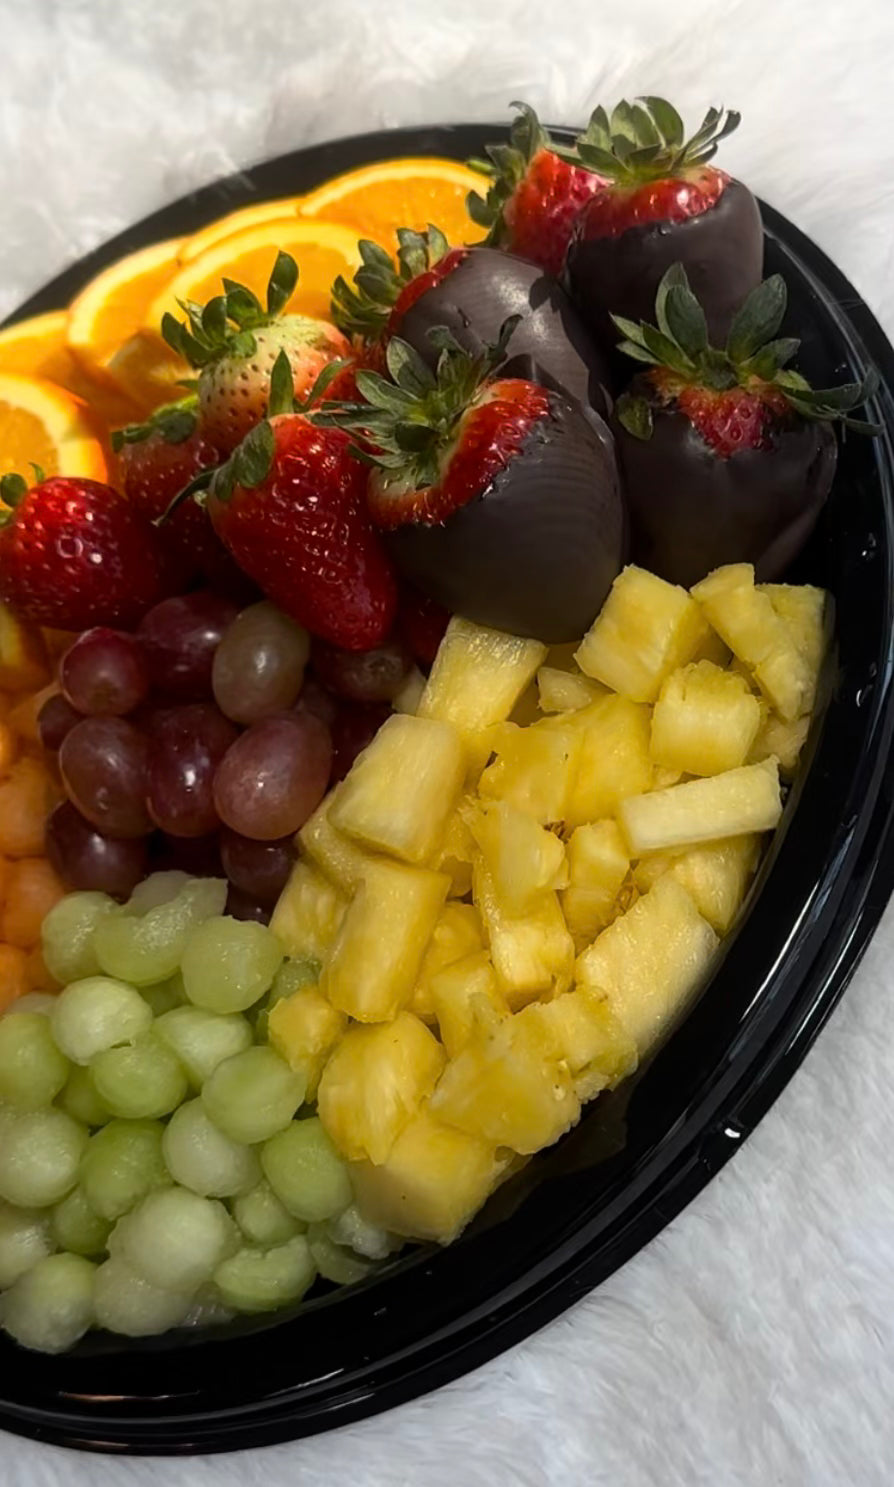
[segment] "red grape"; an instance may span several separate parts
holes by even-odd
[[[228,916],[240,920],[252,920],[267,925],[270,919],[270,910],[263,905],[255,901],[248,895],[231,885],[228,894],[225,911]]]
[[[401,641],[392,639],[380,646],[364,652],[351,652],[315,638],[312,647],[312,663],[315,674],[330,690],[353,701],[368,703],[391,701],[400,688],[412,664],[412,657]]]
[[[432,665],[450,618],[447,610],[412,587],[406,586],[402,592],[397,621],[399,631],[417,662],[427,669]]]
[[[258,841],[273,841],[298,830],[323,798],[329,777],[332,750],[329,729],[310,713],[292,713],[252,725],[230,748],[218,768],[214,782],[214,799],[220,819],[233,830]]]
[[[98,626],[81,634],[62,658],[60,676],[62,690],[68,702],[81,714],[122,716],[130,712],[144,700],[149,688],[149,680],[145,660],[139,643],[133,635]]]
[[[302,688],[294,707],[295,712],[310,712],[331,728],[339,709],[338,701],[312,676],[306,675]]]
[[[74,726],[81,721],[81,714],[75,710],[60,692],[49,697],[43,704],[38,714],[37,723],[40,741],[44,748],[53,752],[58,751],[64,739]]]
[[[275,715],[293,704],[301,688],[310,646],[307,632],[267,601],[245,608],[228,628],[214,656],[212,676],[215,699],[222,711],[236,722],[250,724]]]
[[[105,892],[119,898],[127,898],[147,871],[147,852],[145,839],[122,840],[104,837],[67,801],[55,807],[48,820],[46,830],[46,852],[53,867],[70,889]]]
[[[332,764],[331,783],[336,783],[346,776],[358,754],[369,744],[381,725],[392,713],[387,704],[377,703],[366,704],[354,703],[342,705],[331,729],[332,747]]]
[[[186,700],[198,700],[212,696],[212,669],[214,654],[225,631],[235,618],[239,610],[236,605],[221,595],[203,590],[162,601],[145,615],[137,631],[145,653],[151,682],[161,693]]]
[[[272,907],[284,888],[296,856],[292,838],[286,837],[272,841],[255,841],[224,828],[220,837],[221,856],[225,873],[233,886],[257,902]]]
[[[59,764],[65,789],[71,801],[92,824],[106,835],[122,838],[140,837],[151,831],[152,823],[145,805],[149,756],[149,739],[128,721],[120,718],[91,717],[82,719],[66,736],[59,752]]]
[[[155,824],[171,836],[191,838],[205,836],[219,824],[213,796],[213,781],[217,766],[238,735],[235,726],[213,705],[197,703],[160,711],[153,719],[151,751],[148,770],[148,812]]]
[[[161,871],[176,870],[185,872],[192,876],[221,878],[225,876],[221,861],[218,835],[216,832],[205,836],[192,838],[177,837],[160,834],[150,840],[151,871]]]

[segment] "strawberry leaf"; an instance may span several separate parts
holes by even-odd
[[[27,494],[28,486],[24,478],[19,473],[10,473],[0,477],[0,498],[8,507],[13,508],[17,507]]]
[[[415,397],[420,397],[433,390],[436,384],[435,377],[430,368],[417,351],[399,337],[392,337],[386,349],[386,366],[391,377],[398,387]]]
[[[264,317],[263,307],[255,294],[245,286],[228,278],[223,278],[222,282],[225,293],[228,317],[240,330],[260,324]]]
[[[664,145],[676,150],[684,143],[685,130],[682,118],[674,107],[666,100],[653,96],[642,96],[640,100],[648,111],[660,134]]]
[[[656,294],[656,324],[665,336],[670,336],[671,332],[667,321],[666,310],[667,297],[671,289],[675,287],[682,287],[689,288],[688,279],[683,265],[678,262],[671,265],[664,274],[659,284]]]
[[[674,285],[667,293],[664,306],[664,315],[669,336],[691,361],[695,361],[708,346],[707,323],[703,309],[689,287]]]
[[[268,282],[266,296],[267,316],[277,316],[282,312],[294,293],[298,282],[299,272],[297,263],[291,255],[281,250],[277,254]]]
[[[800,346],[800,339],[792,337],[786,337],[770,341],[749,358],[741,363],[740,370],[743,376],[754,376],[766,381],[772,381],[786,364],[797,352]]]
[[[774,274],[757,286],[748,296],[735,315],[728,335],[726,349],[731,359],[736,362],[744,361],[752,356],[776,335],[784,317],[787,303],[787,292],[784,280],[780,274]]]
[[[232,456],[234,481],[244,488],[250,489],[255,488],[265,480],[271,468],[275,451],[275,439],[271,425],[266,419],[252,428]]]
[[[292,367],[285,349],[278,353],[271,372],[268,395],[268,418],[294,411],[294,383]]]
[[[209,343],[219,343],[225,338],[227,330],[227,298],[223,295],[212,297],[201,312],[201,330],[208,339]]]
[[[631,435],[642,441],[651,439],[654,425],[651,407],[645,398],[635,396],[628,392],[621,395],[615,406],[615,412],[620,423]]]

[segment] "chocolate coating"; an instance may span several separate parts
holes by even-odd
[[[476,355],[495,342],[506,318],[519,313],[523,318],[508,345],[512,358],[528,356],[543,371],[549,386],[559,387],[568,395],[604,414],[609,409],[604,390],[610,386],[607,361],[558,281],[519,257],[484,246],[471,248],[466,258],[442,281],[424,293],[402,317],[396,332],[417,350],[433,368],[438,355],[425,333],[433,326],[447,326],[463,348]]]
[[[740,451],[723,460],[714,454],[685,416],[671,409],[653,408],[654,430],[650,440],[638,440],[615,421],[614,429],[631,522],[633,560],[670,581],[689,587],[719,565],[735,562],[753,562],[759,582],[779,579],[807,541],[830,491],[837,460],[837,440],[829,424],[799,420],[777,432],[769,449]]]
[[[619,338],[609,319],[610,312],[637,321],[654,322],[656,289],[671,264],[682,262],[693,290],[705,311],[711,344],[723,346],[733,317],[743,300],[761,282],[763,262],[763,230],[758,205],[752,193],[740,182],[732,180],[711,209],[680,223],[657,223],[631,228],[616,237],[586,237],[586,208],[579,219],[566,258],[565,279],[572,298],[596,338],[613,347]]]
[[[611,432],[597,413],[585,413],[562,394],[550,393],[550,415],[536,424],[519,452],[486,491],[437,526],[407,525],[386,535],[387,546],[400,571],[438,603],[478,623],[552,644],[580,639],[592,622],[627,555],[627,524]]]

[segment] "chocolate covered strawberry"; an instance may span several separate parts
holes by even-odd
[[[660,278],[673,263],[681,262],[703,307],[712,340],[724,340],[738,306],[760,281],[763,258],[763,233],[758,205],[747,187],[710,163],[721,140],[738,127],[739,114],[710,108],[697,132],[687,141],[679,113],[664,99],[652,97],[618,104],[610,116],[598,107],[576,145],[580,161],[604,178],[577,217],[566,257],[565,277],[570,293],[595,334],[610,337],[609,312],[638,320],[650,315]]]
[[[327,322],[300,315],[283,313],[296,288],[299,268],[291,256],[280,251],[274,262],[263,305],[250,289],[225,279],[223,292],[203,307],[188,301],[183,306],[187,316],[185,323],[166,313],[161,327],[166,342],[199,372],[197,388],[199,414],[203,435],[224,454],[230,453],[253,426],[266,417],[272,369],[281,351],[286,353],[292,372],[295,397],[303,397],[328,362],[351,353],[343,334]]]
[[[872,433],[874,427],[849,416],[873,390],[875,378],[818,391],[788,365],[800,345],[796,338],[778,337],[788,300],[784,280],[775,274],[753,291],[735,315],[723,350],[711,345],[705,315],[679,264],[664,275],[655,301],[655,325],[613,317],[623,339],[620,349],[646,366],[616,403],[613,422],[631,517],[634,560],[670,581],[689,586],[714,567],[731,562],[752,562],[761,581],[779,577],[804,545],[829,494],[838,458],[833,423]]]
[[[356,380],[365,402],[333,416],[354,430],[371,468],[368,491],[369,508],[401,572],[435,601],[480,623],[553,642],[573,639],[590,625],[625,557],[626,528],[611,436],[603,420],[558,392],[500,371],[515,323],[509,320],[497,344],[479,357],[468,356],[444,328],[430,332],[439,352],[436,371],[404,340],[393,337],[386,350],[388,377],[362,370]]]

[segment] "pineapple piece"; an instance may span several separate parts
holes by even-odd
[[[709,661],[726,670],[734,659],[729,648],[713,628],[709,628],[703,641],[697,648],[691,658],[692,662]],[[749,673],[749,684],[751,679]]]
[[[295,864],[273,912],[269,926],[288,956],[313,958],[325,964],[346,913],[348,902],[345,895],[309,863],[300,859]]]
[[[629,857],[620,829],[613,819],[577,826],[570,839],[567,850],[570,883],[561,895],[561,903],[566,922],[578,948],[591,942],[599,931],[614,917],[618,895],[629,870]]]
[[[491,877],[495,893],[508,914],[516,917],[535,907],[537,899],[543,892],[564,887],[569,879],[564,844],[556,835],[529,816],[501,799],[467,807],[467,821],[472,835],[480,848]]]
[[[702,982],[719,942],[715,932],[699,913],[687,891],[667,873],[623,915],[602,932],[592,946],[578,958],[576,970],[578,985],[609,997],[610,1006],[635,1043],[640,1058],[644,1057]]]
[[[632,854],[638,857],[649,851],[662,851],[721,839],[725,837],[774,829],[783,811],[776,758],[704,778],[687,781],[664,790],[628,798],[618,807],[618,817]]]
[[[404,1010],[391,1023],[348,1029],[326,1065],[318,1090],[318,1114],[331,1140],[343,1156],[351,1161],[368,1160],[377,1166],[386,1160],[397,1138],[434,1089],[446,1062],[445,1050],[421,1020]]]
[[[335,1007],[361,1023],[391,1021],[410,998],[426,950],[449,888],[449,880],[445,875],[380,860],[371,860],[357,893],[346,912],[321,980],[321,989]]]
[[[761,725],[761,706],[742,677],[704,660],[677,670],[666,679],[653,709],[651,732],[651,754],[655,763],[665,768],[699,776],[713,775],[744,765]]]
[[[830,606],[829,596],[824,589],[809,585],[761,584],[756,589],[768,597],[776,613],[787,625],[796,645],[803,655],[813,676],[818,677],[827,647],[827,618]]]
[[[651,790],[662,790],[680,782],[683,776],[683,771],[671,769],[656,765],[653,770],[651,785]]]
[[[721,937],[728,933],[740,909],[760,856],[760,837],[755,834],[745,834],[697,847],[676,855],[651,854],[636,865],[633,875],[636,885],[642,893],[647,892],[664,873],[669,873],[687,890],[700,913]]]
[[[785,722],[775,712],[769,712],[755,741],[748,762],[755,763],[776,756],[782,779],[789,783],[795,776],[801,752],[808,737],[811,721],[810,715],[806,715],[791,722]]]
[[[488,1027],[498,1020],[509,1015],[509,1008],[498,987],[496,975],[487,952],[479,951],[447,966],[434,977],[431,984],[431,993],[442,1042],[450,1058],[455,1058],[469,1042],[474,1034],[483,1024]]]
[[[472,885],[472,862],[475,855],[475,844],[465,819],[464,810],[468,800],[463,796],[458,806],[451,814],[438,847],[431,857],[429,865],[435,870],[447,874],[451,881],[449,893],[450,898],[463,898],[470,893]]]
[[[576,774],[581,738],[577,731],[545,720],[524,729],[512,724],[503,725],[494,739],[496,758],[482,773],[478,786],[481,797],[504,800],[542,825],[557,824],[566,818],[569,797]]]
[[[502,633],[454,616],[448,626],[417,709],[417,716],[450,722],[467,738],[507,719],[546,656],[546,647],[539,642]]]
[[[753,565],[737,564],[717,569],[693,588],[692,593],[702,606],[707,617],[737,658],[749,668],[763,694],[784,720],[789,721],[811,711],[814,702],[816,679],[805,657],[798,647],[787,623],[776,611],[768,595],[755,587]]]
[[[525,690],[513,708],[508,721],[522,727],[526,727],[538,721],[542,716],[539,704],[539,695],[537,687],[532,683]]]
[[[409,715],[415,715],[426,685],[426,678],[417,666],[413,666],[408,673],[400,688],[391,701],[395,711]]]
[[[351,895],[359,885],[371,856],[334,827],[329,816],[342,788],[340,784],[330,791],[298,833],[298,841],[304,853],[319,870],[345,894]]]
[[[484,936],[479,914],[473,905],[453,902],[447,902],[436,923],[420,969],[418,978],[407,1008],[425,1021],[435,1021],[436,1010],[433,995],[433,980],[447,965],[484,949]]]
[[[608,999],[583,989],[566,993],[548,1003],[533,1003],[517,1015],[536,1029],[544,1047],[566,1062],[574,1078],[574,1090],[581,1102],[591,1099],[603,1089],[614,1086],[636,1069],[638,1058],[634,1041],[612,1010]]]
[[[542,713],[558,714],[576,710],[588,704],[604,693],[604,689],[577,670],[571,671],[545,665],[538,670],[536,679],[539,697],[539,708]]]
[[[473,896],[482,918],[499,986],[513,1012],[535,997],[557,994],[570,986],[574,960],[574,947],[555,892],[545,892],[523,917],[514,917],[506,912],[495,890],[491,876],[483,860],[479,858],[473,866]]]
[[[331,1006],[316,986],[306,985],[273,1004],[268,1013],[267,1040],[293,1069],[306,1075],[307,1085],[305,1098],[309,1101],[314,1099],[326,1061],[344,1032],[348,1022],[345,1015]]]
[[[636,702],[653,702],[664,679],[677,668],[689,662],[709,638],[709,628],[703,615],[686,590],[635,566],[627,566],[616,579],[602,609],[575,655],[582,672]]]
[[[388,718],[351,768],[329,813],[332,825],[366,847],[391,854],[410,864],[422,864],[435,852],[463,785],[466,762],[460,734],[449,723],[397,713]]]
[[[614,814],[622,799],[648,791],[652,785],[653,769],[650,752],[650,708],[621,696],[609,695],[568,717],[568,725],[579,733],[581,742],[576,771],[572,783],[564,819],[570,829]]]
[[[424,1108],[399,1135],[386,1162],[378,1167],[367,1161],[352,1165],[351,1174],[357,1205],[366,1220],[390,1232],[414,1239],[449,1243],[461,1232],[497,1185],[510,1163],[509,1156],[498,1157],[493,1146],[478,1138],[444,1124]]]

